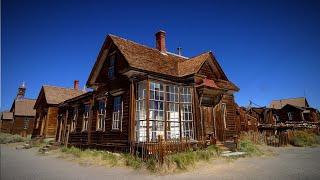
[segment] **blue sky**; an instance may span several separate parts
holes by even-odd
[[[246,1],[237,0],[195,1],[136,1],[68,0],[64,1],[52,0],[39,1],[35,0],[2,0],[1,9],[1,110],[10,108],[13,99],[16,95],[18,86],[25,80],[27,87],[26,97],[36,98],[42,85],[45,84],[68,87],[72,87],[74,79],[78,79],[83,88],[106,35],[110,33],[153,47],[155,43],[154,33],[160,29],[167,31],[167,49],[173,53],[179,45],[183,48],[183,56],[194,56],[205,51],[212,50],[229,79],[240,87],[240,91],[235,94],[237,103],[241,105],[248,105],[250,99],[258,105],[268,105],[272,99],[307,96],[310,105],[319,108],[320,78],[320,1],[296,1],[292,0]]]

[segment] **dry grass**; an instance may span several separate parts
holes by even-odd
[[[6,133],[0,133],[0,144],[6,144],[10,143],[25,142],[27,141],[31,138],[25,138],[19,135],[14,135]]]

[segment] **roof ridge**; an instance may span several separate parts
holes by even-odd
[[[127,41],[137,45],[145,47],[145,48],[153,50],[158,52],[161,53],[157,48],[152,47],[136,42],[122,37],[112,34],[108,34],[108,36],[119,38],[125,41]],[[190,58],[185,56],[179,55],[169,51],[165,52],[170,55],[176,56],[182,58],[186,59],[190,59]],[[201,55],[200,53],[199,55]]]
[[[77,89],[66,87],[64,87],[52,85],[41,85],[44,87],[50,87],[63,89],[70,90],[79,91],[83,91],[81,89],[75,90]]]
[[[286,100],[291,99],[306,99],[306,97],[296,97],[294,98],[289,98],[277,99],[271,100],[274,101]]]

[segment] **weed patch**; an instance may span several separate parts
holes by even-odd
[[[16,143],[17,142],[24,142],[28,140],[28,138],[25,138],[19,135],[14,135],[6,133],[0,133],[0,144]]]

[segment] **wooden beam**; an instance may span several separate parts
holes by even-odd
[[[92,99],[90,99],[90,106],[89,110],[88,125],[87,129],[88,137],[88,143],[90,146],[91,142],[91,136],[92,128],[91,130],[92,126],[93,110],[94,102],[95,94],[94,96],[93,94]]]
[[[135,120],[135,98],[136,100],[135,95],[135,83],[132,79],[130,82],[130,93],[129,114],[130,114],[129,119],[129,138],[128,136],[129,142],[131,142],[135,141],[135,122],[134,124]]]

